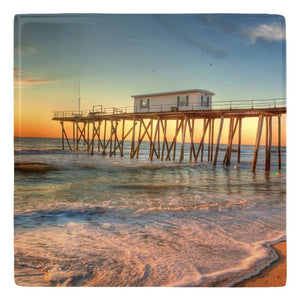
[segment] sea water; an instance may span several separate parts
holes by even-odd
[[[222,164],[226,149],[226,145],[220,145],[219,160],[215,168],[204,153],[204,162],[189,163],[189,147],[187,143],[184,161],[180,164],[176,161],[149,160],[149,142],[141,143],[139,159],[129,159],[130,142],[125,142],[125,154],[108,157],[95,152],[93,156],[85,152],[61,151],[61,139],[52,139],[15,138],[14,235],[15,269],[16,284],[28,286],[60,285],[65,286],[229,286],[258,272],[278,257],[269,245],[285,239],[286,231],[286,198],[285,147],[282,147],[282,169],[278,171],[276,147],[272,148],[271,172],[264,172],[264,146],[260,147],[256,173],[250,172],[254,146],[242,146],[241,163],[236,165],[236,152],[232,152],[232,164],[227,167]]]

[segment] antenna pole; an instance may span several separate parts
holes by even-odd
[[[80,114],[80,99],[81,101],[80,96],[80,79],[79,81],[79,99],[78,97],[79,105],[79,116]]]

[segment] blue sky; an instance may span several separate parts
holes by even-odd
[[[24,15],[16,18],[15,39],[15,81],[22,98],[45,99],[48,110],[71,110],[77,108],[78,88],[79,79],[81,83],[82,107],[88,109],[94,104],[104,104],[104,106],[130,106],[132,102],[131,95],[138,94],[197,88],[209,90],[216,94],[215,100],[255,99],[285,97],[285,21],[282,16],[274,15],[216,14],[205,15],[199,14],[169,14],[143,15],[93,14],[89,15]]]

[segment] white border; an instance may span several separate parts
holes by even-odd
[[[299,16],[297,2],[277,1],[259,1],[253,0],[248,2],[242,1],[182,1],[178,2],[153,0],[149,2],[131,1],[100,1],[96,3],[88,0],[79,2],[54,0],[47,2],[28,0],[15,0],[2,5],[1,22],[1,74],[2,91],[1,95],[2,113],[1,121],[2,135],[1,159],[2,173],[1,188],[3,192],[1,199],[2,204],[1,223],[1,278],[2,294],[10,298],[19,297],[23,299],[38,299],[42,297],[47,299],[60,298],[87,298],[92,296],[113,298],[115,296],[133,299],[146,299],[171,297],[186,298],[207,296],[211,298],[250,299],[254,297],[278,299],[298,294],[297,287],[300,269],[298,256],[299,250],[299,235],[295,232],[299,227],[299,192],[295,190],[299,180],[299,137],[298,108],[296,104],[300,102],[296,95],[296,89],[299,85],[299,80],[295,74],[299,72],[299,43],[297,33],[299,26]],[[223,288],[216,289],[207,288],[77,288],[22,288],[15,285],[13,279],[13,161],[13,39],[13,22],[14,14],[21,14],[31,13],[262,13],[279,14],[285,16],[287,25],[287,72],[288,132],[288,285],[283,288]]]

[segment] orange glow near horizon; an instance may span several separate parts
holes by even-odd
[[[52,120],[54,109],[64,110],[71,105],[65,101],[55,101],[51,98],[51,94],[45,92],[42,86],[29,88],[15,88],[14,116],[14,137],[33,137],[56,138],[61,138],[62,135],[60,122]],[[258,122],[258,118],[246,118],[242,119],[242,144],[251,145],[255,144]],[[194,142],[199,144],[203,129],[203,120],[195,120]],[[168,142],[172,142],[175,133],[176,121],[168,121],[167,128],[167,136]],[[286,147],[286,115],[282,115],[281,120],[281,145]],[[272,145],[276,146],[278,143],[278,134],[277,117],[273,117]],[[227,144],[228,140],[229,119],[225,119],[222,132],[221,141],[222,144]],[[71,122],[64,122],[65,130],[69,139],[72,139],[73,129]],[[216,119],[214,123],[214,143],[216,143],[219,129],[220,120]],[[265,144],[265,120],[261,138],[261,144]],[[132,121],[126,121],[125,135],[132,126]],[[186,143],[190,142],[189,126],[187,126],[186,137]],[[233,144],[238,144],[238,129],[234,137]],[[135,140],[138,140],[139,123],[136,128]],[[182,142],[181,129],[176,142]],[[121,137],[121,126],[118,126],[118,137]],[[133,134],[129,133],[127,140],[131,140]],[[205,139],[206,144],[208,141],[208,130]],[[144,138],[145,141],[149,141],[147,133]],[[153,131],[154,133],[156,121],[153,124]],[[161,129],[161,142],[163,138],[163,134]],[[149,119],[145,121],[147,127]],[[105,136],[109,137],[108,132]],[[144,128],[142,128],[142,133],[144,132]],[[102,127],[101,132],[104,132]]]
[[[36,114],[35,117],[27,111],[20,111],[15,107],[14,137],[34,137],[57,138],[61,138],[61,126],[59,121],[52,121],[52,113],[46,112],[43,114]],[[258,118],[246,118],[242,120],[242,144],[249,145],[255,145],[257,127],[258,123]],[[203,120],[195,120],[194,143],[199,143],[203,129]],[[227,144],[228,140],[229,123],[229,119],[225,119],[224,122],[220,144]],[[167,136],[168,142],[172,142],[175,133],[176,121],[168,121],[167,130]],[[281,116],[281,145],[286,147],[286,115]],[[278,130],[277,117],[273,117],[272,144],[274,146],[278,145]],[[64,122],[64,127],[69,139],[72,139],[73,129],[71,122]],[[216,119],[214,123],[214,143],[216,143],[219,129],[220,120]],[[132,126],[132,121],[126,121],[125,126],[125,134],[129,131]],[[264,124],[260,144],[264,146],[265,140],[265,121]],[[187,126],[185,143],[189,143],[190,141],[189,127]],[[238,131],[237,129],[233,140],[233,144],[238,144]],[[139,124],[136,127],[135,139],[138,140]],[[182,140],[181,129],[176,142],[181,142]],[[118,128],[118,137],[121,137],[121,125]],[[107,129],[106,137],[109,138],[108,130],[110,128],[108,124]],[[149,141],[147,134],[146,134],[143,140],[145,141]],[[131,140],[132,134],[130,133],[126,140]],[[156,121],[153,121],[153,131],[154,133]],[[206,144],[208,141],[208,130],[205,139]],[[162,142],[163,136],[162,129],[161,131],[160,139]],[[103,126],[101,126],[101,132],[103,135]],[[148,120],[144,123],[148,126]],[[142,135],[144,132],[144,128],[142,128]]]

